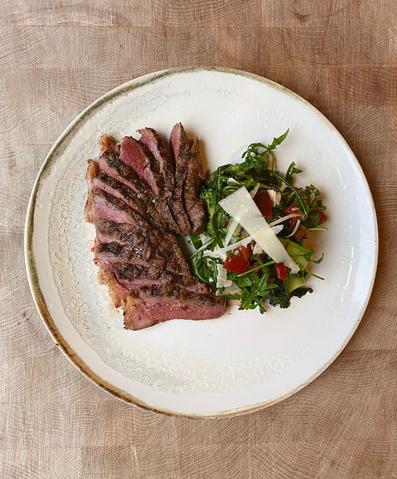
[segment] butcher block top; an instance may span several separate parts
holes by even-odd
[[[392,0],[344,0],[326,1],[304,0],[194,0],[189,2],[157,0],[99,0],[93,1],[3,0],[0,22],[0,148],[1,159],[0,280],[0,477],[20,479],[86,478],[281,479],[315,478],[340,479],[397,478],[397,294],[394,287],[397,265],[397,119],[397,3]],[[367,176],[374,198],[379,222],[380,252],[377,278],[370,303],[357,332],[340,356],[319,378],[291,398],[259,412],[234,418],[205,420],[170,417],[138,409],[113,398],[88,381],[67,361],[47,332],[33,304],[25,272],[23,252],[24,223],[28,200],[35,178],[49,148],[69,122],[94,99],[123,82],[152,71],[186,65],[211,65],[246,70],[278,82],[304,97],[329,118],[349,142]]]

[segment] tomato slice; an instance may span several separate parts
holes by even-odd
[[[249,261],[242,256],[235,255],[234,253],[228,253],[228,254],[224,263],[224,268],[231,272],[237,273],[241,273],[246,272],[249,266]]]
[[[286,266],[282,263],[276,263],[275,266],[275,268],[278,279],[285,281],[287,278],[288,274],[288,270]]]
[[[301,212],[300,208],[294,205],[291,205],[286,208],[285,208],[284,212],[286,215],[293,214],[301,214]],[[289,223],[291,230],[294,230],[295,227],[298,219],[298,217],[292,217],[294,218],[290,218]]]
[[[319,220],[319,224],[321,224],[327,221],[327,217],[325,213],[323,211],[319,211],[318,216]]]
[[[271,198],[267,191],[263,190],[259,190],[256,194],[254,198],[254,201],[258,207],[264,217],[272,217],[273,213],[272,211],[273,205]]]
[[[238,249],[240,257],[241,256],[248,261],[249,261],[252,253],[250,246],[249,245],[247,246],[240,246]]]

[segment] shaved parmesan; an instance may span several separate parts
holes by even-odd
[[[245,238],[233,244],[223,248],[216,247],[213,251],[209,250],[204,251],[203,256],[208,256],[216,258],[226,259],[226,253],[230,251],[232,251],[236,249],[240,246],[245,246],[249,244],[252,240],[254,238],[248,237]]]
[[[297,213],[293,213],[289,214],[276,220],[269,224],[271,225],[272,227],[278,225],[283,222],[289,219],[301,216],[301,214]]]
[[[234,219],[232,219],[229,224],[228,227],[224,242],[224,246],[226,246],[229,244],[230,240],[232,237],[238,226],[238,222]],[[251,197],[254,198],[260,187],[260,183],[257,183],[256,185],[250,193]],[[229,178],[228,183],[229,181],[233,178]]]
[[[250,195],[253,199],[254,198],[260,187],[260,183],[257,183],[255,187],[250,191]]]
[[[273,232],[277,235],[283,230],[283,225],[277,225],[272,227]]]
[[[293,233],[291,233],[287,236],[286,237],[288,238],[294,236],[298,229],[300,225],[300,221],[298,218],[295,226],[292,232]]]
[[[242,226],[247,232],[272,259],[277,263],[283,263],[294,273],[299,272],[299,267],[289,255],[269,224],[265,220],[246,188],[242,187],[230,195],[219,202],[220,206]]]
[[[273,205],[274,206],[278,206],[281,200],[281,193],[278,191],[272,190],[268,190],[268,193],[272,201]]]
[[[238,226],[238,222],[236,220],[232,219],[229,224],[228,227],[228,229],[225,237],[224,244],[226,246],[228,245],[235,231]]]
[[[207,241],[211,239],[211,237],[205,233],[201,233],[199,237],[202,243],[203,244],[207,242]]]
[[[217,264],[217,278],[216,287],[219,288],[227,288],[231,286],[232,285],[232,281],[227,278],[227,270],[221,264]]]

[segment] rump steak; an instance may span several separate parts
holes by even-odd
[[[169,144],[154,130],[148,127],[140,130],[141,140],[125,136],[119,145],[111,135],[103,135],[100,141],[101,153],[97,162],[89,160],[87,172],[88,194],[85,209],[85,219],[95,225],[96,235],[93,249],[95,262],[99,267],[99,280],[108,286],[109,294],[115,307],[122,307],[124,311],[124,325],[126,329],[141,329],[169,319],[211,319],[221,316],[225,311],[225,301],[214,294],[207,284],[200,283],[192,273],[179,242],[180,236],[201,233],[205,227],[206,217],[205,207],[199,196],[199,187],[203,176],[197,140],[188,138],[182,124],[178,123],[172,130]]]

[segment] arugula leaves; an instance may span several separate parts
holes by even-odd
[[[242,157],[245,161],[238,166],[243,170],[262,169],[264,168],[274,169],[276,160],[274,155],[272,152],[285,140],[289,132],[288,128],[281,136],[274,138],[270,145],[266,145],[262,143],[254,143],[249,145],[247,149],[243,154]],[[269,163],[271,167],[269,168]]]
[[[297,274],[288,273],[287,280],[278,279],[274,262],[264,253],[251,256],[248,270],[239,274],[227,272],[228,279],[232,281],[235,287],[232,294],[223,289],[218,289],[217,294],[225,295],[229,299],[240,299],[240,309],[259,309],[261,313],[265,313],[267,304],[287,309],[293,296],[300,297],[313,291],[305,285],[308,277],[314,275],[307,270],[312,263],[320,262],[322,257],[318,260],[313,259],[315,255],[314,249],[304,247],[302,243],[309,231],[323,230],[321,213],[324,209],[319,191],[313,184],[302,188],[294,186],[295,175],[302,172],[293,161],[284,174],[276,169],[276,158],[274,151],[288,137],[288,129],[281,136],[273,138],[272,144],[251,143],[242,155],[243,162],[236,164],[225,164],[209,175],[202,187],[200,195],[208,210],[208,221],[205,234],[190,237],[196,249],[190,260],[193,272],[200,280],[209,284],[216,288],[218,265],[224,263],[221,259],[203,255],[205,251],[223,247],[226,234],[231,218],[219,205],[219,201],[243,186],[250,191],[258,185],[260,190],[271,190],[281,192],[281,200],[279,205],[273,207],[273,217],[267,220],[270,222],[286,215],[285,210],[293,206],[299,208],[301,225],[299,229],[300,234],[291,236],[294,231],[294,223],[289,221],[283,222],[283,229],[278,236],[283,243],[289,254],[299,266],[301,271]],[[246,236],[246,232],[238,227],[234,242]]]

